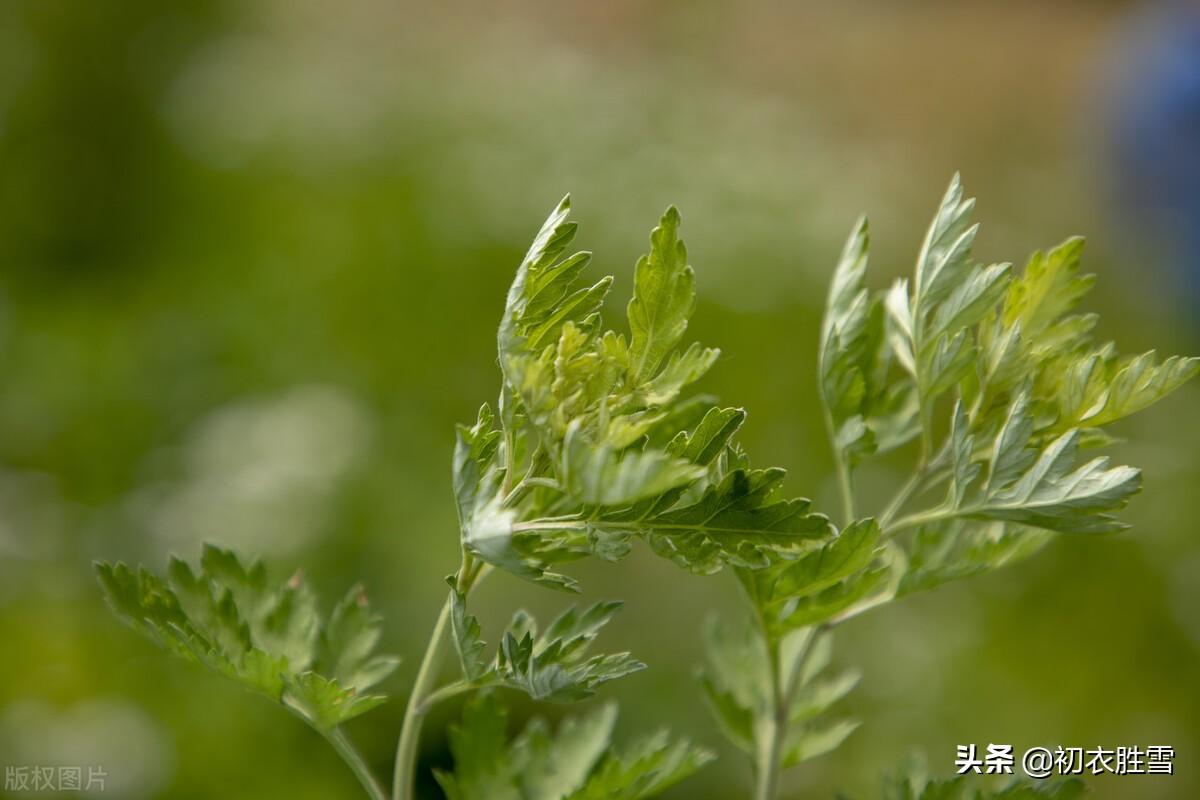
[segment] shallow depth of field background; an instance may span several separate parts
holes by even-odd
[[[812,379],[819,310],[840,242],[860,211],[872,216],[875,285],[910,268],[927,220],[956,168],[979,201],[979,258],[1017,261],[1076,232],[1089,238],[1086,262],[1102,278],[1090,304],[1124,349],[1200,353],[1200,319],[1167,230],[1140,224],[1111,155],[1122,69],[1149,5],[1116,2],[570,3],[438,4],[367,0],[192,0],[109,3],[21,0],[0,6],[0,765],[104,764],[113,798],[355,798],[358,785],[320,738],[265,702],[160,652],[109,616],[90,573],[93,558],[119,558],[162,566],[169,552],[195,558],[204,539],[265,556],[283,572],[302,567],[328,603],[359,579],[387,618],[385,648],[407,659],[385,688],[397,698],[349,727],[380,773],[390,761],[404,696],[457,554],[448,472],[453,427],[497,393],[493,331],[510,275],[545,213],[570,190],[594,267],[618,276],[609,319],[617,325],[649,229],[669,202],[680,206],[700,302],[690,333],[725,352],[703,387],[751,411],[742,439],[757,463],[789,467],[789,489],[830,508],[836,500]],[[951,773],[955,744],[1174,745],[1178,776],[1098,779],[1095,798],[1200,797],[1195,767],[1200,738],[1200,429],[1196,385],[1120,427],[1122,456],[1146,468],[1146,489],[1126,514],[1136,529],[1116,537],[1061,539],[1023,566],[900,603],[851,623],[839,637],[838,661],[866,672],[846,708],[867,721],[840,751],[788,774],[786,797],[874,796],[880,775],[921,751],[935,773]],[[621,736],[666,724],[720,750],[723,760],[668,796],[698,800],[744,797],[747,769],[706,720],[693,678],[703,617],[737,602],[731,577],[693,578],[642,551],[620,566],[584,563],[575,568],[588,600],[622,596],[628,607],[601,642],[634,652],[652,667],[603,691],[622,702]],[[548,615],[570,600],[498,575],[477,596],[489,640],[517,604]],[[421,752],[425,767],[447,764],[442,728],[458,711],[452,705],[431,718]],[[879,466],[862,473],[863,493],[877,500],[901,475]]]

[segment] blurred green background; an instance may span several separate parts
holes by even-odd
[[[954,169],[979,198],[980,258],[1019,261],[1075,232],[1089,236],[1088,267],[1102,276],[1091,305],[1125,350],[1200,351],[1194,308],[1184,305],[1160,248],[1126,226],[1105,168],[1104,85],[1136,4],[1109,2],[661,2],[437,4],[373,0],[130,0],[108,3],[8,0],[0,11],[0,764],[104,764],[110,796],[125,798],[356,798],[358,786],[324,742],[275,708],[160,652],[109,616],[90,573],[93,558],[119,558],[162,566],[169,551],[194,559],[205,539],[308,573],[328,603],[360,579],[387,618],[386,648],[407,658],[385,687],[397,697],[349,730],[381,773],[389,765],[405,693],[457,556],[449,480],[452,428],[497,392],[493,331],[509,278],[538,224],[568,190],[597,270],[617,274],[614,313],[627,297],[633,263],[664,206],[679,205],[701,296],[691,333],[725,353],[704,388],[752,412],[742,439],[757,463],[789,467],[789,487],[829,508],[836,499],[813,381],[819,308],[840,243],[858,212],[872,215],[876,286],[909,268],[928,219]],[[841,750],[788,774],[786,797],[872,796],[880,775],[922,750],[935,773],[952,773],[955,744],[1174,745],[1178,775],[1094,780],[1095,798],[1200,797],[1194,757],[1200,744],[1200,553],[1193,522],[1200,517],[1200,442],[1194,385],[1115,432],[1129,439],[1118,455],[1146,468],[1147,487],[1128,512],[1134,531],[1106,539],[1060,539],[1035,561],[856,619],[839,637],[838,660],[866,671],[847,707],[867,722]],[[589,599],[624,597],[628,606],[603,641],[636,654],[652,668],[603,691],[622,702],[622,736],[666,724],[720,750],[723,760],[669,796],[695,799],[744,797],[748,769],[706,720],[693,677],[701,619],[737,601],[731,578],[695,579],[641,551],[620,567],[586,562],[574,569]],[[548,614],[566,599],[499,575],[475,602],[491,635],[517,604]],[[426,766],[448,763],[442,729],[458,710],[450,706],[428,723],[421,753]],[[879,496],[901,476],[882,465],[863,472],[864,492]]]

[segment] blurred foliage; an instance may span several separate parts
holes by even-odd
[[[0,763],[104,763],[119,798],[354,798],[358,787],[317,736],[275,708],[162,655],[110,619],[90,574],[96,557],[165,565],[169,551],[194,561],[204,540],[304,569],[327,611],[345,586],[361,580],[385,620],[382,650],[411,656],[379,689],[403,697],[457,550],[449,470],[454,423],[468,421],[495,386],[494,336],[504,290],[544,210],[569,189],[602,262],[588,274],[616,273],[618,304],[627,296],[645,231],[670,202],[685,212],[700,302],[690,332],[724,352],[702,388],[743,401],[751,413],[741,437],[763,462],[790,466],[789,486],[832,509],[836,498],[814,381],[819,311],[843,233],[859,211],[873,214],[873,267],[884,277],[906,270],[940,187],[960,167],[988,212],[979,256],[1033,252],[1071,233],[1087,234],[1102,330],[1129,350],[1197,351],[1195,309],[1173,311],[1174,277],[1155,271],[1156,247],[1127,236],[1107,205],[1093,82],[1122,23],[1123,4],[964,3],[512,4],[487,10],[361,0],[334,9],[313,0],[74,3],[63,0],[17,0],[0,5],[0,634]],[[911,748],[927,752],[933,774],[949,773],[956,743],[1174,745],[1182,762],[1200,746],[1200,555],[1191,521],[1200,516],[1200,434],[1189,418],[1198,390],[1188,386],[1158,411],[1118,427],[1128,460],[1145,466],[1146,490],[1125,515],[1135,530],[1100,540],[1063,539],[1027,566],[909,600],[845,627],[836,661],[864,668],[850,711],[865,723],[839,751],[795,771],[787,796],[868,795]],[[630,732],[667,725],[723,757],[673,797],[736,797],[741,763],[712,730],[689,674],[701,658],[701,619],[734,599],[733,581],[699,580],[639,552],[626,564],[580,566],[585,599],[627,598],[608,635],[651,667],[612,691]],[[1194,774],[1089,780],[1097,796],[1183,799],[1200,793]],[[549,615],[553,601],[515,580],[495,579],[476,603],[485,626],[500,626],[515,605]],[[349,727],[373,762],[389,761],[402,707],[395,701]],[[422,752],[427,766],[451,765],[444,729],[452,708],[431,718]],[[862,470],[863,492],[895,481],[887,462]]]

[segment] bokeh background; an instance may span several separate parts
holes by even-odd
[[[1072,233],[1086,234],[1103,334],[1133,349],[1198,353],[1195,173],[1200,37],[1187,35],[1188,4],[1113,2],[795,2],[413,3],[394,0],[7,1],[0,4],[0,764],[104,764],[109,796],[125,798],[356,798],[357,784],[319,738],[275,708],[160,652],[110,618],[90,574],[93,558],[119,558],[161,566],[169,552],[195,558],[204,539],[306,570],[328,603],[359,579],[387,617],[386,647],[407,660],[386,686],[397,698],[349,730],[381,773],[389,765],[406,690],[457,555],[448,466],[453,429],[498,389],[493,334],[506,284],[535,229],[561,195],[570,190],[596,270],[617,274],[614,313],[628,296],[632,265],[663,207],[679,204],[701,295],[691,333],[725,352],[704,388],[752,411],[742,439],[758,463],[788,466],[790,487],[829,508],[836,499],[812,379],[819,310],[840,242],[860,211],[872,215],[876,286],[909,268],[928,219],[955,169],[979,198],[980,258],[1018,261]],[[874,796],[880,775],[922,750],[934,772],[951,773],[955,744],[1174,745],[1178,775],[1094,780],[1095,798],[1200,797],[1195,764],[1200,738],[1200,428],[1193,386],[1121,427],[1121,456],[1147,468],[1147,487],[1128,512],[1134,531],[1105,539],[1062,539],[1023,566],[900,603],[845,627],[837,658],[866,672],[846,708],[867,721],[842,749],[788,775],[786,797]],[[699,800],[744,797],[748,769],[706,720],[693,678],[701,619],[737,601],[731,578],[692,578],[642,552],[620,567],[586,563],[575,569],[588,599],[621,596],[628,605],[605,639],[653,665],[603,692],[622,701],[621,736],[666,724],[718,749],[725,758],[669,797]],[[565,600],[501,575],[481,589],[477,606],[491,635],[515,605],[550,614]],[[422,745],[425,766],[448,763],[442,730],[457,708],[434,714]],[[867,494],[881,494],[900,474],[876,466],[862,476]]]

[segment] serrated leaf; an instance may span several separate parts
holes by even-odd
[[[968,269],[967,273],[944,301],[938,305],[933,314],[928,335],[934,337],[976,325],[995,307],[1006,290],[1011,276],[1011,264],[999,264],[986,267],[976,265]]]
[[[960,283],[964,273],[969,267],[970,251],[978,226],[971,224],[970,217],[975,203],[973,198],[964,199],[960,176],[955,174],[923,242],[915,268],[913,313],[917,324],[923,325],[937,304],[947,297]]]
[[[950,779],[930,780],[923,775],[900,774],[884,780],[881,797],[885,800],[1075,800],[1086,793],[1086,784],[1076,778],[1033,782],[1029,780],[1014,780],[999,788],[980,786],[974,781],[968,781],[966,776],[957,776]]]
[[[719,349],[703,347],[695,342],[684,351],[672,353],[662,370],[638,389],[639,396],[645,404],[656,407],[664,405],[675,399],[682,389],[703,377],[714,365],[720,354]]]
[[[851,671],[830,678],[822,677],[832,654],[832,637],[812,627],[794,630],[774,640],[779,663],[773,668],[766,644],[755,625],[723,626],[711,619],[705,629],[707,664],[701,677],[707,703],[725,736],[741,750],[755,759],[776,740],[782,748],[781,769],[836,748],[858,724],[848,721],[828,722],[823,716],[856,685],[859,675]]]
[[[700,478],[705,474],[704,469],[691,462],[653,449],[618,452],[606,444],[589,441],[577,421],[568,429],[563,445],[563,461],[559,476],[569,494],[586,505],[625,506],[647,498],[656,497]]]
[[[640,800],[658,795],[696,772],[715,758],[712,753],[683,739],[671,740],[667,732],[661,731],[636,742],[623,753],[610,752],[582,788],[570,796],[567,800]]]
[[[374,694],[360,694],[356,689],[343,687],[337,682],[313,672],[304,672],[287,677],[283,698],[283,702],[297,710],[317,729],[330,729],[379,706],[387,700],[387,696]]]
[[[452,589],[451,602],[451,622],[455,643],[466,680],[478,686],[497,685],[524,692],[534,699],[558,702],[575,702],[591,696],[600,685],[645,668],[644,664],[623,653],[590,656],[586,653],[595,638],[621,607],[620,602],[600,602],[582,611],[573,607],[566,610],[539,635],[536,621],[524,611],[518,611],[501,637],[497,655],[492,659],[484,659],[479,622],[465,611],[465,599]]]
[[[695,302],[693,270],[687,264],[687,250],[678,236],[681,215],[672,207],[666,211],[657,227],[651,232],[651,252],[640,259],[635,267],[634,293],[627,310],[631,334],[629,375],[633,385],[643,384],[652,378],[667,355],[678,344],[684,333]]]
[[[788,768],[830,752],[838,747],[862,724],[856,720],[840,720],[817,727],[799,730],[789,737],[785,745],[785,751],[782,763],[783,768]]]
[[[775,575],[765,576],[770,585],[765,590],[770,603],[783,603],[792,599],[819,593],[867,567],[878,553],[876,546],[881,532],[875,520],[867,519],[850,524],[834,539],[827,544],[793,562],[783,565]]]
[[[924,527],[918,531],[909,550],[909,564],[897,594],[902,596],[935,588],[945,583],[987,573],[1029,557],[1044,547],[1053,536],[1052,532],[999,522],[966,525],[957,520]]]
[[[205,546],[199,573],[179,559],[171,559],[168,582],[161,580],[142,568],[136,574],[123,564],[96,564],[97,574],[111,607],[119,616],[175,654],[200,663],[277,702],[285,702],[320,730],[333,726],[383,703],[387,697],[362,693],[385,676],[395,667],[396,659],[372,653],[379,637],[379,620],[368,611],[361,589],[356,587],[326,621],[319,618],[312,593],[298,572],[282,584],[272,581],[260,561],[246,566],[232,551]]]
[[[811,512],[811,503],[805,499],[771,500],[773,493],[785,475],[782,469],[735,470],[724,477],[717,485],[708,487],[696,502],[633,522],[632,527],[647,540],[656,553],[693,572],[709,574],[728,564],[753,568],[765,566],[780,555],[793,556],[805,551],[829,536],[831,530],[827,517]],[[595,528],[617,525],[621,520],[600,519],[593,524]]]
[[[1200,370],[1200,358],[1187,358],[1172,356],[1159,363],[1155,351],[1150,351],[1132,359],[1118,369],[1107,382],[1098,400],[1078,417],[1078,424],[1089,426],[1100,426],[1109,424],[1139,411],[1157,402],[1194,377]]]
[[[585,715],[564,719],[552,739],[541,726],[531,725],[516,742],[515,748],[528,750],[529,765],[521,773],[522,794],[527,797],[542,798],[562,798],[571,795],[583,786],[591,773],[608,748],[617,717],[616,705],[610,702],[602,705]]]
[[[320,635],[320,649],[317,661],[318,671],[333,678],[341,684],[362,690],[375,685],[388,676],[399,665],[399,660],[393,657],[373,655],[382,633],[383,617],[372,610],[364,588],[358,584],[335,606]]]
[[[450,619],[454,642],[464,676],[468,681],[477,682],[489,671],[489,665],[483,654],[486,646],[481,639],[481,628],[477,619],[466,612],[466,598],[452,585],[450,597],[451,610]]]
[[[454,772],[435,770],[435,777],[449,800],[475,800],[483,798],[498,800],[521,800],[522,796],[517,783],[517,774],[522,765],[510,758],[507,737],[507,714],[490,693],[479,693],[465,704],[461,723],[449,725],[448,733],[449,747],[454,759]]]
[[[981,465],[973,460],[974,452],[974,437],[968,434],[969,426],[961,402],[956,402],[953,412],[950,435],[950,441],[952,468],[949,498],[947,502],[953,507],[959,507],[981,470]]]
[[[776,623],[784,629],[792,629],[811,626],[833,619],[886,586],[891,572],[890,567],[884,566],[862,572],[839,582],[815,594],[788,600]]]
[[[535,718],[516,739],[509,743],[506,736],[506,714],[489,692],[468,701],[461,723],[450,727],[450,747],[455,763],[453,772],[437,770],[435,776],[450,800],[638,800],[655,796],[695,772],[712,758],[711,754],[682,740],[672,740],[664,731],[639,740],[623,754],[609,744],[618,714],[614,704],[605,704],[584,715],[564,719],[553,734],[543,721]]]
[[[1006,327],[1019,326],[1033,343],[1041,341],[1044,335],[1065,314],[1073,309],[1094,284],[1094,276],[1079,273],[1084,240],[1080,237],[1072,237],[1047,253],[1035,252],[1026,266],[1021,277],[1011,283],[1005,299],[1002,319]]]
[[[1034,426],[1028,396],[1023,393],[1015,398],[1007,417],[994,442],[989,463],[989,473],[986,486],[987,491],[992,492],[1009,485],[1027,470],[1037,457],[1036,451],[1028,447]]]

